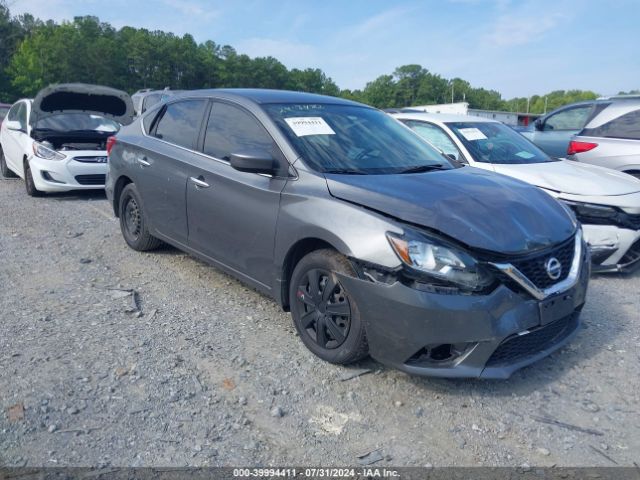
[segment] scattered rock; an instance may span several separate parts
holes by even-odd
[[[21,402],[10,406],[7,409],[7,415],[9,422],[16,422],[24,420],[25,413],[24,404]]]
[[[537,448],[537,452],[541,455],[545,456],[549,456],[550,455],[550,451],[548,449],[540,447],[541,448]]]
[[[380,448],[375,450],[371,451],[358,455],[357,456],[359,465],[370,465],[380,461],[384,459]]]
[[[339,378],[339,380],[344,382],[370,373],[372,372],[372,370],[367,368],[363,368],[365,369],[350,369]]]
[[[271,409],[270,413],[272,417],[278,417],[276,418],[282,417],[284,416],[284,412],[282,408],[279,406],[277,406],[272,409]]]
[[[57,430],[57,426],[54,424],[53,424],[49,426],[47,430],[49,433],[53,433]]]
[[[81,264],[88,264],[92,263],[92,259],[88,258],[81,258],[80,261]]]

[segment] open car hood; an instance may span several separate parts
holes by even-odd
[[[376,175],[351,175],[325,174],[329,190],[332,196],[375,210],[402,220],[440,232],[472,248],[503,254],[524,253],[559,243],[570,237],[575,231],[576,227],[572,216],[552,197],[538,188],[505,176],[470,167],[416,174]]]
[[[511,176],[545,189],[576,195],[593,196],[610,196],[625,195],[640,192],[640,180],[629,175],[614,170],[567,160],[563,160],[555,162],[528,164],[493,164],[494,170],[499,173]]]
[[[130,95],[123,91],[104,86],[78,83],[70,83],[68,84],[55,84],[42,89],[36,96],[32,104],[32,113],[30,117],[30,123],[33,127],[39,120],[62,113],[87,113],[99,115],[113,120],[123,125],[129,125],[134,119],[134,108]]]

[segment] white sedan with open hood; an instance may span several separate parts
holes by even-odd
[[[0,130],[0,169],[5,177],[19,176],[25,180],[27,194],[37,196],[44,192],[55,192],[84,189],[103,189],[108,168],[107,162],[109,138],[117,133],[122,125],[131,123],[134,116],[133,104],[130,97],[126,92],[103,86],[83,84],[60,84],[50,86],[40,91],[33,100],[23,99],[16,102],[11,108]]]
[[[590,246],[594,271],[622,271],[640,263],[640,180],[626,174],[613,170],[566,160],[560,160],[550,157],[528,140],[509,127],[497,121],[470,116],[418,113],[393,113],[393,115],[448,156],[466,164],[510,176],[540,187],[569,206],[583,225],[585,237]]]

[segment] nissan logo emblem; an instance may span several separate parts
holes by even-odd
[[[545,268],[548,276],[553,280],[558,280],[562,273],[562,266],[559,260],[554,257],[550,257],[545,263]]]

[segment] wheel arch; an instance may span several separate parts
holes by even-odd
[[[321,238],[320,236],[310,236],[298,240],[289,247],[283,259],[280,286],[280,304],[285,311],[289,311],[290,307],[289,300],[289,288],[290,280],[296,265],[305,256],[314,251],[324,249],[332,249],[343,255],[348,256],[348,251],[346,251],[346,247],[334,239]]]
[[[112,206],[116,217],[119,217],[119,209],[120,197],[124,188],[129,184],[133,183],[132,179],[125,175],[121,175],[116,182],[114,186],[113,195],[113,202]]]

